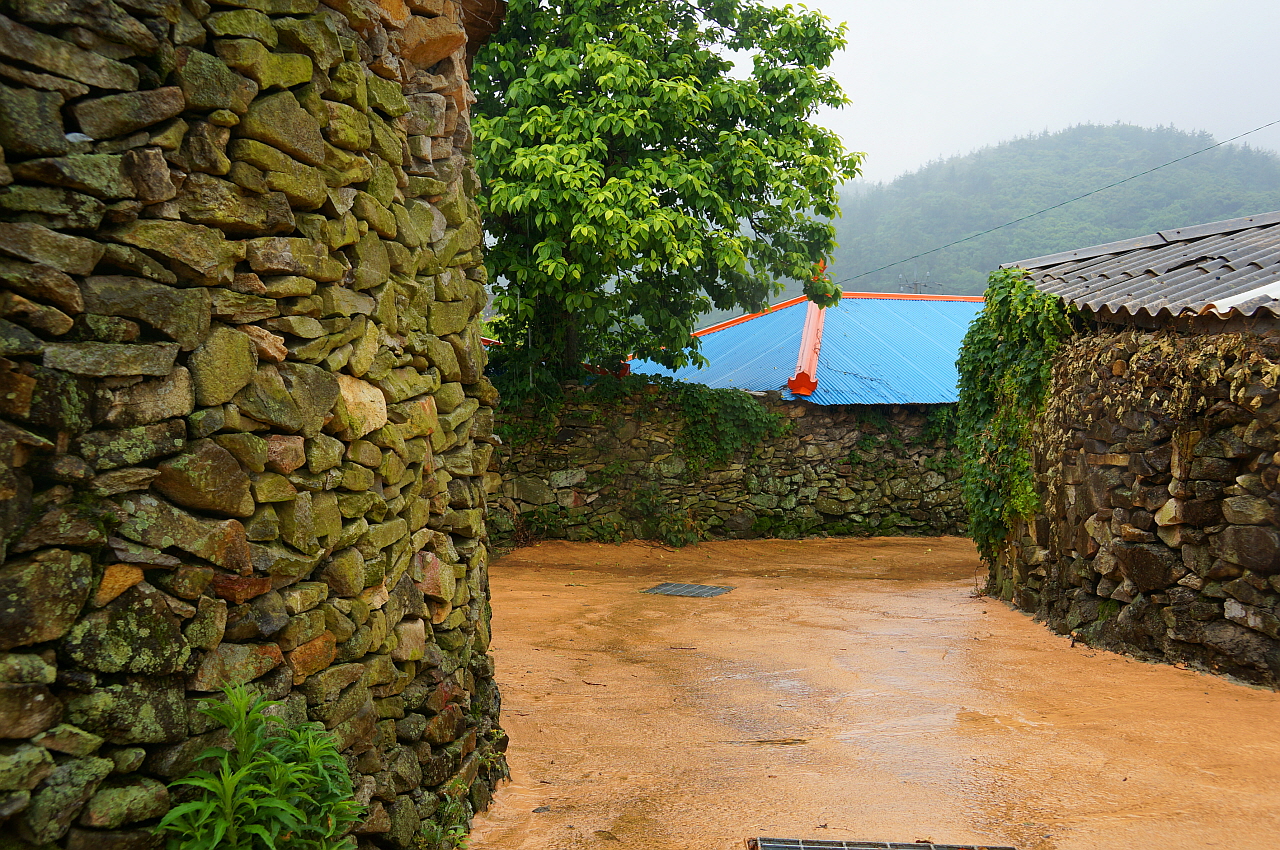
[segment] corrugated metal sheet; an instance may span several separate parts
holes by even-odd
[[[867,298],[843,298],[838,306],[827,310],[817,374],[817,389],[807,398],[817,404],[949,403],[957,401],[957,373],[955,364],[967,327],[983,306],[981,301]]]
[[[710,361],[710,365],[702,369],[692,366],[673,371],[651,361],[633,360],[630,364],[632,373],[666,375],[677,379],[721,388],[728,387],[754,391],[784,389],[786,380],[793,375],[805,316],[804,301],[787,306],[767,312],[717,331],[696,334],[701,338],[701,353]]]
[[[982,307],[981,300],[932,296],[908,296],[847,292],[838,305],[827,309],[817,373],[818,388],[806,399],[819,404],[944,403],[957,401],[955,363],[966,328]],[[632,371],[645,374],[662,374],[715,387],[733,387],[753,391],[778,390],[792,399],[785,382],[794,374],[807,302],[800,301],[702,336],[702,351],[711,364],[702,370],[690,367],[673,372],[648,361],[632,361]]]
[[[1005,264],[1003,268],[1020,267],[1028,270],[1038,289],[1060,296],[1091,312],[1164,319],[1205,314],[1253,316],[1259,309],[1280,317],[1280,211],[1265,214],[1165,231],[1143,237]]]

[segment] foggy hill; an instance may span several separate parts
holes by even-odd
[[[836,282],[995,226],[1154,167],[1214,143],[1210,134],[1116,124],[1107,126],[1087,125],[1022,138],[928,165],[885,184],[846,187],[842,195],[843,218],[836,222],[839,243],[830,272]],[[847,291],[899,291],[902,284],[929,282],[923,293],[981,294],[987,274],[999,264],[1173,228],[1280,209],[1280,155],[1234,143],[1223,146],[1003,230],[892,269],[843,283]]]

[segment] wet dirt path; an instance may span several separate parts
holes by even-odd
[[[749,837],[996,843],[1028,850],[1120,848],[1273,848],[1280,837],[1280,695],[1193,672],[1075,646],[997,601],[973,596],[978,560],[966,539],[886,539],[718,542],[673,551],[649,546],[546,543],[516,551],[491,565],[495,650],[513,778],[490,811],[476,820],[471,850],[544,850],[633,847],[649,850],[730,850]],[[708,600],[639,594],[662,580],[735,586],[731,593]]]

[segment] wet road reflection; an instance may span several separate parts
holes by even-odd
[[[1280,826],[1280,696],[1190,671],[1153,665],[1071,644],[999,602],[974,596],[977,559],[968,540],[895,538],[858,541],[759,541],[706,544],[675,551],[645,546],[548,543],[518,551],[492,565],[494,644],[514,781],[477,825],[475,850],[609,847],[621,842],[658,850],[737,850],[747,836],[999,843],[1029,850],[1091,848],[1272,848]],[[639,594],[661,580],[736,586],[732,593],[707,600]]]

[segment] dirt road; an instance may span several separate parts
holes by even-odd
[[[471,850],[545,850],[628,847],[655,850],[731,850],[749,836],[994,843],[1027,849],[1273,848],[1280,837],[1280,695],[1201,674],[1075,646],[999,602],[974,596],[978,560],[966,539],[887,539],[721,542],[672,551],[648,546],[547,543],[517,551],[493,564],[494,643],[514,780],[476,825]],[[734,586],[732,593],[706,600],[640,594],[663,580]]]

